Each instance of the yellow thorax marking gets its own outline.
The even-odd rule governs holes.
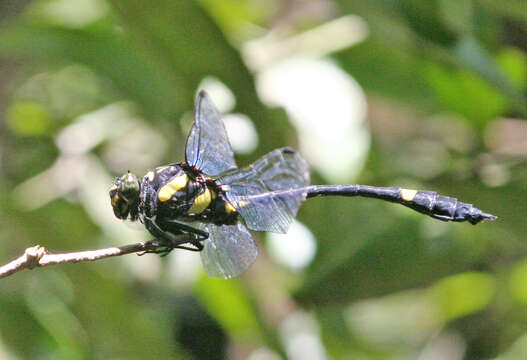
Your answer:
[[[409,202],[413,201],[418,191],[417,190],[407,189],[401,189],[401,197],[404,201]]]
[[[214,197],[214,193],[212,192],[207,188],[206,187],[205,191],[194,199],[194,203],[188,211],[189,214],[199,214],[205,210],[208,207],[212,201]]]
[[[158,197],[159,201],[164,202],[172,198],[173,195],[178,191],[186,187],[188,182],[188,176],[184,173],[172,179],[172,180],[161,188],[158,193]]]
[[[232,213],[236,212],[236,208],[231,204],[228,202],[226,202],[225,205],[225,209],[227,213]]]

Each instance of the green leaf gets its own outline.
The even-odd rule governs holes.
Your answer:
[[[496,61],[500,68],[508,79],[512,85],[519,89],[524,89],[526,85],[527,81],[527,58],[525,54],[520,50],[512,47],[508,47],[503,49],[496,57]]]
[[[459,114],[470,120],[474,124],[481,127],[498,116],[504,113],[507,107],[507,100],[502,94],[490,86],[483,80],[470,72],[463,70],[449,70],[439,65],[430,65],[425,73],[428,81],[431,87],[434,91],[440,102],[446,106],[448,110]]]
[[[524,305],[527,305],[527,288],[525,285],[527,281],[527,261],[521,261],[515,265],[510,274],[509,283],[509,288],[514,299],[518,302]]]
[[[431,290],[432,293],[446,321],[450,321],[455,319],[484,309],[492,299],[496,290],[496,280],[494,276],[488,273],[468,272],[447,277],[439,281]]]
[[[488,8],[495,13],[509,16],[523,21],[527,20],[527,8],[524,1],[520,0],[502,0],[498,1],[492,0],[482,0],[479,2]]]
[[[254,340],[262,335],[262,330],[259,325],[257,316],[250,300],[238,280],[231,280],[217,279],[206,276],[202,276],[197,285],[197,293],[198,297],[209,312],[228,332],[231,336],[239,341],[243,341]]]
[[[517,89],[510,83],[503,73],[498,67],[496,63],[480,41],[471,36],[462,36],[455,47],[454,52],[460,64],[466,66],[469,70],[478,75],[493,87],[501,92],[502,96],[506,96],[509,103],[518,110],[527,113],[527,98]],[[486,98],[481,101],[488,100]]]
[[[226,85],[236,96],[236,111],[245,114],[253,120],[258,132],[263,133],[269,131],[280,136],[262,137],[260,151],[264,153],[274,148],[285,145],[290,135],[290,131],[283,131],[288,122],[285,113],[267,109],[260,101],[255,89],[253,76],[246,67],[239,51],[229,43],[223,32],[197,1],[174,1],[154,0],[146,2],[141,0],[109,0],[118,15],[122,25],[130,35],[131,39],[137,47],[151,56],[151,60],[172,73],[169,79],[179,86],[175,96],[159,93],[155,95],[177,102],[180,108],[191,109],[195,91],[202,80],[207,76],[214,76]]]
[[[363,43],[340,52],[334,56],[339,60],[339,65],[356,79],[366,92],[392,99],[396,101],[413,105],[422,108],[434,110],[439,106],[433,94],[422,75],[423,69],[427,67],[428,62],[397,46],[389,47],[384,43],[375,39],[369,39]]]
[[[0,53],[15,55],[20,57],[39,58],[55,62],[71,62],[83,64],[95,70],[98,74],[111,80],[124,96],[144,106],[147,111],[154,115],[167,117],[173,114],[175,107],[174,96],[179,93],[180,85],[176,77],[136,48],[124,37],[114,34],[99,34],[81,30],[42,26],[25,25],[10,27],[0,33]]]
[[[473,31],[473,6],[471,0],[438,0],[438,11],[443,22],[450,29],[458,33],[469,33]]]
[[[48,111],[42,105],[35,102],[23,101],[25,102],[18,102],[13,104],[7,109],[6,118],[7,125],[11,131],[20,136],[37,136],[46,134],[50,128],[50,119]]]

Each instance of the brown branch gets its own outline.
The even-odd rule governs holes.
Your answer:
[[[68,263],[73,263],[87,261],[93,261],[115,256],[119,256],[138,252],[158,249],[160,247],[149,241],[118,247],[114,247],[102,249],[67,253],[48,253],[44,247],[37,245],[26,249],[23,255],[5,265],[0,267],[0,278],[4,278],[24,269],[32,269],[36,267],[40,267]]]

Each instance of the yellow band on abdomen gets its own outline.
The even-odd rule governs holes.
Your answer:
[[[413,200],[416,195],[418,191],[417,190],[409,189],[401,189],[401,197],[404,201],[409,202],[413,201]]]

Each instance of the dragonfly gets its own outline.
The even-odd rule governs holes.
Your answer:
[[[187,139],[185,151],[185,161],[161,166],[147,172],[141,180],[134,174],[130,172],[116,178],[109,191],[111,203],[115,216],[122,220],[140,221],[155,239],[151,241],[155,248],[146,252],[165,255],[174,249],[186,249],[200,252],[202,263],[208,275],[221,278],[230,278],[238,276],[247,270],[257,257],[258,249],[249,230],[282,233],[286,233],[302,202],[307,199],[320,196],[368,197],[400,204],[438,220],[470,223],[475,225],[484,220],[495,220],[496,216],[485,213],[472,205],[433,191],[414,190],[397,187],[378,187],[355,184],[345,185],[310,185],[309,165],[298,152],[290,147],[275,149],[245,168],[238,168],[221,116],[206,92],[201,90],[196,97],[194,121]]]

